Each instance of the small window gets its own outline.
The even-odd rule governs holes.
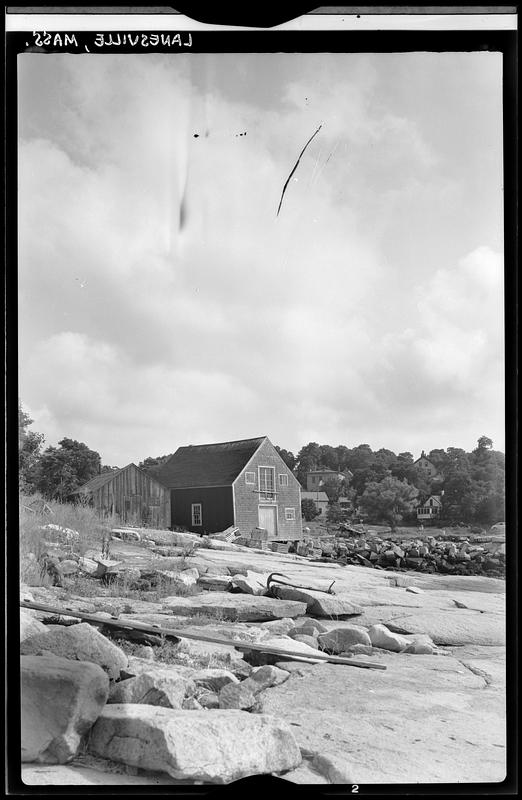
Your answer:
[[[295,513],[295,508],[285,508],[285,520],[290,521],[295,521],[296,518]]]
[[[196,503],[191,505],[192,511],[192,526],[202,526],[202,504]]]
[[[288,475],[286,474],[279,474],[279,485],[282,486],[288,486]]]
[[[245,483],[248,484],[255,485],[255,473],[253,472],[245,472]]]

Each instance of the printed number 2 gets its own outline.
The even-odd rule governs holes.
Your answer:
[[[358,793],[359,789],[359,786],[354,784],[355,785],[352,785],[351,793]]]

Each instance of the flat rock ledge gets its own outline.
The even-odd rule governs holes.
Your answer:
[[[164,772],[177,779],[188,779],[223,784],[248,776],[271,773],[283,773],[296,768],[302,761],[301,753],[291,728],[283,721],[270,715],[252,714],[230,709],[186,712],[154,706],[127,704],[113,704],[105,707],[91,731],[89,747],[91,753],[129,765],[155,771]]]
[[[261,621],[302,616],[306,613],[306,603],[297,599],[282,600],[268,597],[222,592],[214,592],[191,597],[167,597],[163,599],[163,604],[172,614],[191,615],[202,614],[233,621]]]

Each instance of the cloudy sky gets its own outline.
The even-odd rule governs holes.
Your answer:
[[[268,435],[274,443],[296,452],[307,442],[386,447],[398,452],[454,446],[472,449],[481,434],[493,438],[495,448],[504,449],[502,162],[501,54],[479,53],[346,54],[19,55],[19,336],[20,398],[49,445],[65,436],[83,441],[101,454],[103,463],[118,465],[173,451],[180,445]],[[283,186],[303,146],[320,124],[321,128],[303,156],[276,215]]]

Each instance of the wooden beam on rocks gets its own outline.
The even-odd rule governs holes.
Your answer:
[[[104,625],[118,629],[140,631],[144,633],[164,635],[178,639],[191,639],[235,648],[244,652],[253,650],[288,657],[297,660],[305,659],[309,661],[325,662],[353,666],[366,669],[387,670],[385,665],[325,654],[321,651],[317,651],[317,655],[311,656],[309,652],[300,654],[278,646],[246,642],[242,640],[237,641],[215,636],[210,636],[189,630],[168,628],[157,625],[148,625],[141,622],[137,623],[126,620],[121,620],[115,616],[108,617],[76,611],[65,607],[61,608],[33,602],[21,600],[20,607],[62,615],[72,616],[99,625]]]

